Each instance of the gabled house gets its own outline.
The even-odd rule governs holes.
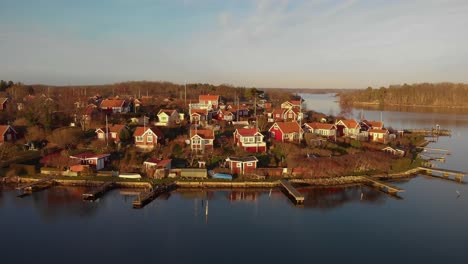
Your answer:
[[[75,155],[71,155],[69,159],[76,160],[82,165],[88,165],[96,170],[100,170],[106,167],[106,166],[110,164],[110,154],[96,154],[89,152],[85,152],[87,153],[83,153]]]
[[[164,136],[163,134],[158,128],[154,127],[150,127],[138,126],[135,130],[133,134],[136,147],[149,150],[153,149],[156,145],[163,142]]]
[[[6,142],[11,142],[15,141],[18,137],[18,133],[17,132],[12,126],[8,125],[0,125],[0,144]]]
[[[213,149],[213,143],[215,138],[214,133],[214,131],[210,129],[191,129],[190,132],[190,140],[191,150],[193,151],[202,152],[202,153],[209,149]]]
[[[375,142],[386,143],[389,133],[390,132],[386,129],[376,129],[372,128],[368,130],[369,138],[369,140],[371,140]]]
[[[314,123],[308,123],[304,124],[304,129],[306,133],[311,133],[329,138],[329,139],[333,139],[336,137],[336,133],[337,127],[333,124],[322,123],[316,122],[312,122]]]
[[[382,121],[375,121],[363,120],[360,122],[361,130],[366,131],[367,131],[370,129],[383,129],[384,125],[384,122]]]
[[[360,132],[361,127],[357,121],[353,119],[341,119],[343,120],[338,120],[335,124],[337,128],[337,136],[344,136],[353,138],[357,138]]]
[[[219,109],[217,112],[216,119],[222,121],[228,121],[226,122],[234,121],[235,119],[235,115],[232,111],[228,110]]]
[[[209,121],[211,121],[212,117],[212,112],[207,109],[191,109],[190,112],[190,122],[193,124],[203,124]]]
[[[230,105],[228,108],[229,110],[239,117],[248,117],[250,116],[249,107],[245,105],[238,105],[240,106],[234,105]]]
[[[281,108],[285,109],[298,108],[298,109],[301,108],[301,100],[291,100],[289,101],[284,102],[281,104]]]
[[[264,137],[259,131],[257,128],[244,128],[240,129],[236,129],[234,133],[233,132],[234,142],[237,146],[242,147],[245,151],[252,152],[265,152],[266,150],[266,143],[263,141]]]
[[[220,103],[220,96],[218,95],[211,95],[207,94],[209,95],[199,95],[199,104],[204,105],[206,105],[208,109],[217,109]]]
[[[231,174],[236,175],[242,175],[254,172],[257,167],[258,159],[254,156],[247,156],[245,157],[228,157],[226,160],[230,169]]]
[[[0,111],[4,111],[6,108],[8,100],[8,98],[2,97],[0,97]]]
[[[107,99],[102,101],[100,107],[103,112],[110,113],[127,113],[130,111],[130,107],[128,103],[124,100],[118,99]]]
[[[154,158],[150,158],[143,162],[144,171],[147,173],[147,177],[160,179],[166,177],[171,169],[171,164],[172,160],[170,159],[161,160]]]
[[[108,133],[107,138],[109,141],[114,141],[114,143],[116,143],[120,142],[120,134],[122,130],[127,129],[128,129],[125,125],[117,124],[112,124],[114,125],[109,125],[107,129],[108,129]],[[96,129],[97,138],[100,140],[106,140],[106,128],[104,127],[105,128],[100,128]]]
[[[284,142],[287,141],[291,142],[294,141],[298,141],[302,139],[303,130],[299,125],[297,122],[293,121],[294,122],[277,122],[272,125],[269,130],[270,135],[270,139],[271,138],[275,140]]]
[[[156,125],[161,126],[165,126],[172,125],[180,123],[180,119],[178,111],[174,109],[162,109],[158,112],[157,117],[158,115],[158,121],[156,124]]]
[[[266,114],[269,120],[269,122],[284,121],[297,121],[302,119],[304,114],[300,112],[298,108],[283,108],[279,109],[274,109],[270,112]]]

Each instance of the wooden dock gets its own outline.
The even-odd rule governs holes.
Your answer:
[[[297,189],[292,186],[290,182],[284,179],[283,179],[279,181],[280,183],[289,194],[292,198],[294,198],[296,203],[299,204],[305,203],[304,202],[305,198],[304,197]]]
[[[48,178],[41,179],[37,181],[30,183],[26,183],[15,188],[21,192],[22,193],[17,196],[19,197],[23,197],[30,194],[35,191],[42,190],[51,187],[55,182],[53,177],[46,177]]]
[[[428,137],[439,136],[451,136],[451,130],[445,129],[437,129],[434,128],[430,129],[409,129],[408,131],[411,133],[420,134],[424,135]]]
[[[456,181],[461,183],[463,179],[463,177],[468,175],[468,173],[466,172],[457,171],[453,170],[436,168],[432,167],[419,167],[419,169],[425,172],[430,176],[449,180]],[[454,178],[450,178],[451,175]]]
[[[114,188],[115,184],[114,182],[106,182],[95,188],[87,192],[82,194],[83,201],[84,200],[93,201],[100,197],[106,192]]]
[[[366,185],[377,188],[382,191],[389,194],[393,195],[397,195],[397,193],[402,192],[404,192],[404,190],[397,187],[381,181],[375,179],[370,177],[364,176],[361,177],[364,179]]]
[[[133,208],[138,208],[136,209],[142,208],[147,204],[156,198],[160,195],[164,193],[169,192],[173,190],[177,187],[175,183],[172,183],[167,185],[165,184],[157,185],[153,188],[147,191],[141,192],[133,202]]]

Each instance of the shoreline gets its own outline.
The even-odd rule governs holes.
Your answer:
[[[280,183],[279,179],[274,181],[213,181],[209,180],[201,180],[183,181],[177,180],[173,181],[177,186],[179,188],[197,189],[212,188],[226,188],[230,189],[241,188],[270,188],[279,187]],[[298,178],[287,178],[291,183],[309,186],[328,187],[347,185],[352,185],[363,184],[367,181],[364,176],[340,176],[340,177],[308,179]],[[89,179],[54,179],[55,182],[63,186],[75,186],[96,187],[108,181],[109,180]],[[414,168],[403,172],[390,174],[369,175],[365,176],[379,180],[386,181],[411,178],[422,169]],[[119,180],[113,182],[117,188],[134,188],[141,189],[153,187],[153,183],[145,181],[117,181]],[[39,181],[41,178],[25,177],[15,176],[16,180],[15,183],[29,183]]]

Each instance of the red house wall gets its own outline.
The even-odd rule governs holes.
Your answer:
[[[273,139],[280,141],[282,141],[282,137],[283,137],[282,131],[279,128],[277,129],[274,128],[270,130],[270,136],[273,131],[275,135],[274,135]]]

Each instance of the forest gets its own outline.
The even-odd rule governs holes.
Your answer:
[[[463,108],[468,107],[468,84],[456,83],[420,83],[416,84],[391,85],[387,87],[374,88],[370,87],[364,90],[356,90],[339,93],[341,105],[364,105],[397,106],[429,106],[442,107]]]

